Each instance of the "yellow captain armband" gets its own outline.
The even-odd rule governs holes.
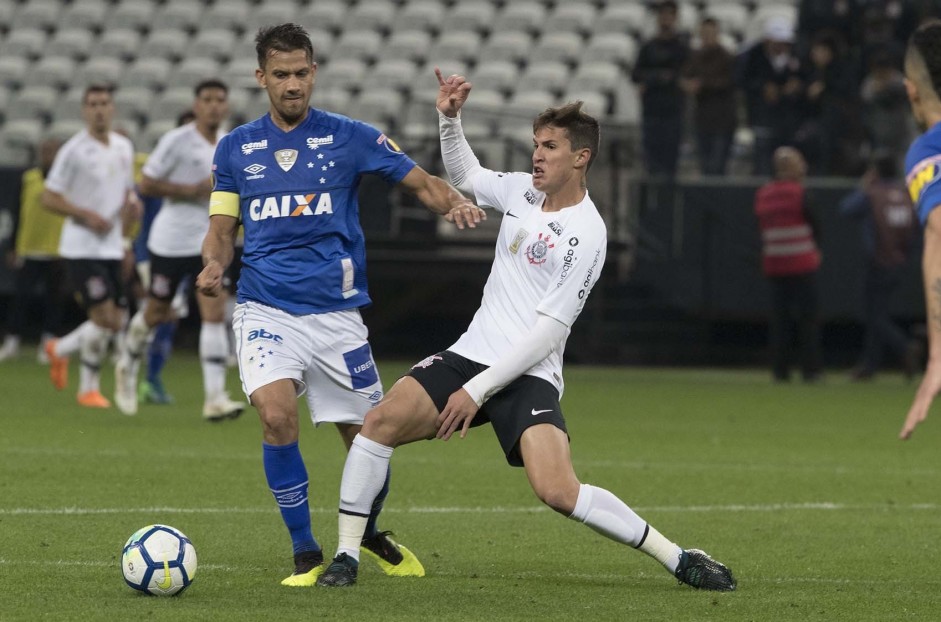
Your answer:
[[[210,196],[209,207],[209,215],[224,215],[236,218],[240,218],[240,202],[239,195],[231,192],[213,191]]]

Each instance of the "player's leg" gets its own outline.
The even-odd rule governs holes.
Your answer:
[[[603,536],[642,551],[655,559],[681,581],[697,588],[727,591],[736,588],[730,571],[700,551],[685,551],[662,535],[621,500],[606,489],[579,482],[572,466],[568,437],[564,431],[551,424],[539,424],[525,429],[519,441],[519,449],[527,476],[536,495],[551,508],[560,513],[586,525]]]
[[[86,307],[90,323],[79,335],[80,369],[80,376],[78,400],[81,405],[100,408],[109,407],[111,403],[100,393],[100,369],[112,337],[119,329],[123,312],[119,304],[123,302],[124,291],[120,281],[120,261],[112,260],[87,260],[82,262],[80,267],[81,283],[80,288],[81,298]],[[61,355],[61,349],[53,342],[54,354]]]
[[[203,377],[204,393],[203,417],[211,422],[238,417],[244,409],[245,404],[231,399],[225,389],[227,357],[229,352],[228,329],[225,323],[225,296],[210,297],[198,292],[196,296],[201,319],[199,350]]]

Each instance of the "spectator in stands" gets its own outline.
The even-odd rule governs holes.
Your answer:
[[[774,180],[762,186],[756,193],[754,209],[758,219],[762,240],[763,271],[772,287],[772,314],[770,324],[770,336],[772,355],[772,371],[775,381],[786,382],[790,379],[791,351],[789,333],[792,316],[798,321],[799,365],[805,382],[815,382],[820,376],[820,364],[815,276],[821,260],[816,241],[816,226],[809,209],[802,183],[808,167],[799,151],[791,147],[780,147],[773,153]]]
[[[791,21],[776,16],[769,19],[765,25],[763,40],[745,51],[739,60],[739,82],[745,94],[748,123],[754,133],[753,172],[757,175],[767,175],[771,173],[772,154],[777,147],[792,141],[801,120],[800,104],[804,94],[804,85],[801,70],[801,64],[794,52],[794,35]]]
[[[842,56],[837,42],[828,33],[817,36],[810,47],[807,78],[805,118],[795,139],[808,158],[811,175],[841,174],[846,175],[858,174],[858,156],[861,137],[857,91],[858,81],[854,72]]]
[[[861,0],[801,0],[799,7],[799,14],[797,26],[801,49],[806,52],[815,38],[824,33],[838,38],[840,44],[846,46],[852,46],[857,43],[858,31],[853,17],[859,13]]]
[[[707,17],[700,24],[700,47],[692,53],[683,73],[682,85],[684,90],[695,98],[694,114],[695,132],[701,172],[705,175],[724,175],[737,122],[737,110],[734,79],[734,56],[719,42],[719,23],[713,18]]]
[[[910,378],[914,375],[918,361],[918,348],[892,320],[889,308],[894,294],[900,283],[913,246],[915,231],[915,213],[895,155],[889,152],[879,152],[873,158],[872,163],[863,178],[861,187],[840,202],[840,214],[862,221],[863,247],[866,261],[865,314],[866,329],[864,347],[860,361],[850,374],[854,380],[870,380],[881,365],[883,352],[886,347],[902,361],[906,375]]]
[[[671,0],[656,3],[658,32],[656,36],[642,45],[632,73],[632,80],[637,84],[642,100],[642,135],[643,151],[648,172],[652,174],[673,176],[676,172],[683,125],[684,98],[680,83],[681,72],[689,53],[687,42],[676,30],[678,4]]]
[[[911,116],[904,84],[904,77],[892,61],[890,51],[885,50],[873,54],[870,59],[870,68],[862,83],[860,91],[864,128],[872,151],[887,151],[893,154],[900,163],[912,139]]]
[[[7,326],[7,333],[0,351],[0,362],[16,357],[19,351],[21,337],[25,330],[32,294],[38,284],[42,289],[42,335],[37,358],[40,363],[48,362],[44,349],[46,341],[56,335],[60,327],[61,307],[64,298],[62,288],[64,268],[58,254],[59,240],[64,219],[43,209],[41,199],[44,182],[60,145],[59,140],[45,139],[37,147],[38,164],[23,173],[20,197],[20,207],[13,261],[16,271],[14,290]]]

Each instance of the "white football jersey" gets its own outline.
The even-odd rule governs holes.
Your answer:
[[[210,177],[216,143],[210,143],[196,128],[195,121],[167,132],[162,136],[154,150],[148,158],[142,170],[143,174],[151,178],[177,184],[194,184]],[[202,243],[209,227],[208,201],[197,202],[166,198],[152,224],[148,240],[148,251],[158,255],[168,257],[188,257],[200,255]],[[216,140],[223,136],[221,131]]]
[[[83,129],[67,141],[58,152],[45,182],[45,187],[64,196],[71,203],[81,208],[91,210],[114,224],[107,234],[101,235],[69,218],[65,219],[60,240],[59,252],[62,257],[73,259],[123,259],[121,211],[129,190],[133,188],[133,145],[127,138],[114,132],[109,133],[109,142],[105,145]]]
[[[605,223],[587,193],[579,204],[553,212],[542,212],[545,194],[533,188],[531,175],[524,173],[498,173],[484,169],[473,177],[473,189],[478,205],[492,207],[503,213],[493,265],[483,292],[482,303],[467,330],[449,350],[481,364],[492,365],[514,348],[514,343],[531,330],[537,319],[537,313],[547,315],[570,327],[582,310],[589,293],[599,277],[605,260],[607,244]],[[563,392],[562,369],[564,345],[568,330],[562,346],[524,373],[545,379]]]

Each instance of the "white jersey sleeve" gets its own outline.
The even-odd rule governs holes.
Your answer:
[[[162,135],[154,149],[148,157],[142,169],[142,173],[151,179],[158,180],[168,177],[175,167],[179,156],[176,147],[180,142],[174,139],[181,134],[174,132],[169,132]]]
[[[66,143],[59,151],[54,158],[52,166],[45,180],[45,187],[51,191],[61,194],[66,194],[72,186],[77,169],[76,162],[74,157],[76,153],[74,140]]]
[[[553,318],[569,327],[573,324],[583,308],[590,292],[600,276],[605,261],[607,244],[606,230],[602,221],[598,219],[583,223],[567,232],[561,243],[564,249],[564,253],[554,272],[544,296],[536,307],[538,312]]]
[[[509,208],[511,198],[517,193],[522,194],[521,188],[531,188],[531,175],[527,173],[510,173],[496,172],[482,167],[473,177],[473,191],[477,203],[482,206],[489,206],[504,214]]]

